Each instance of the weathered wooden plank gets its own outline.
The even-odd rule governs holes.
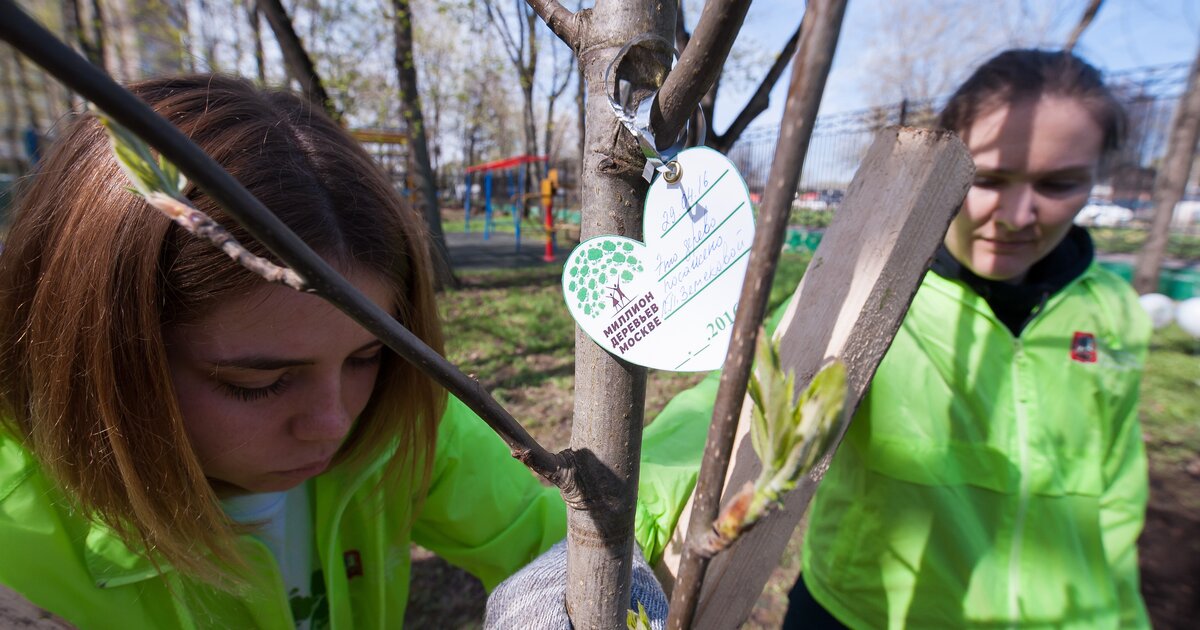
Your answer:
[[[0,628],[20,628],[34,630],[69,630],[72,626],[53,614],[30,603],[21,595],[1,584],[0,585]]]
[[[895,335],[934,254],[969,187],[975,169],[964,145],[952,133],[936,130],[889,128],[880,132],[864,160],[819,247],[775,336],[780,338],[783,364],[797,373],[797,392],[803,390],[826,358],[839,357],[846,363],[849,392],[847,410],[839,430],[838,443],[848,426],[851,411],[858,406],[879,363]],[[701,596],[694,628],[735,628],[745,620],[785,548],[828,465],[828,458],[786,498],[785,509],[772,515],[711,563]],[[744,405],[734,459],[726,486],[726,496],[759,473],[759,463],[746,437],[751,404]],[[684,522],[677,531],[687,531]]]

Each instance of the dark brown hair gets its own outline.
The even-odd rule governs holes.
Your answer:
[[[939,117],[938,126],[961,133],[969,129],[977,118],[1002,105],[1037,99],[1043,96],[1055,96],[1077,100],[1089,111],[1103,132],[1103,151],[1108,152],[1120,147],[1126,128],[1126,116],[1124,109],[1105,85],[1099,70],[1071,52],[1028,49],[1011,49],[994,56],[978,68],[951,96]]]
[[[0,390],[8,422],[81,509],[120,531],[126,540],[199,577],[219,580],[222,565],[236,564],[233,527],[226,518],[190,446],[168,372],[162,327],[195,321],[221,302],[264,286],[265,281],[230,262],[220,250],[188,234],[129,191],[96,118],[84,115],[62,136],[23,191],[0,263]],[[395,317],[438,352],[443,348],[434,298],[426,229],[419,215],[402,202],[383,173],[347,132],[293,93],[260,90],[237,78],[204,75],[151,80],[129,88],[182,130],[329,262],[343,271],[353,267],[377,272],[395,288]],[[369,461],[401,445],[391,461],[388,479],[407,480],[418,495],[425,481],[446,393],[409,364],[386,352],[374,393],[338,455],[339,466]],[[271,256],[205,195],[191,185],[184,193],[259,256]]]

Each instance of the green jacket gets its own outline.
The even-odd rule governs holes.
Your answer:
[[[408,599],[411,542],[416,542],[479,577],[489,590],[565,535],[565,507],[556,489],[544,487],[514,458],[500,439],[463,404],[452,398],[439,429],[437,453],[429,491],[416,518],[408,527],[415,497],[389,497],[382,507],[370,498],[386,457],[353,476],[335,469],[316,478],[312,490],[317,556],[325,580],[313,593],[323,590],[332,629],[400,628]],[[82,628],[235,628],[294,629],[293,616],[276,563],[264,545],[247,535],[238,541],[252,570],[252,582],[245,591],[234,597],[188,580],[166,566],[162,575],[145,557],[131,551],[106,527],[81,518],[46,477],[38,462],[14,439],[0,431],[0,582]],[[651,499],[651,503],[683,503],[688,495],[683,491],[673,499]]]
[[[803,552],[803,579],[817,601],[852,628],[1110,628],[1149,627],[1139,588],[1136,541],[1143,524],[1148,491],[1147,466],[1137,415],[1138,386],[1150,333],[1148,321],[1128,285],[1096,264],[1048,300],[1017,338],[995,318],[985,301],[962,284],[928,273],[812,503]]]

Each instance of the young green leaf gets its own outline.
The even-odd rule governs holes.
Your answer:
[[[645,608],[639,600],[638,605],[638,611],[627,610],[627,626],[628,630],[651,630],[652,627]]]
[[[185,184],[185,180],[175,166],[162,157],[155,158],[147,144],[130,131],[114,121],[97,112],[97,117],[106,131],[118,162],[122,169],[126,173],[134,187],[142,196],[147,197],[155,193],[182,200],[183,198],[181,191]]]
[[[698,545],[698,552],[710,557],[725,548],[781,502],[784,495],[795,487],[801,477],[813,467],[829,445],[843,410],[847,393],[845,366],[840,360],[833,360],[820,369],[798,400],[794,402],[795,376],[782,368],[778,347],[760,330],[755,371],[751,375],[748,390],[752,403],[751,443],[762,464],[760,475],[753,484],[748,483],[726,505],[714,523],[712,535]]]

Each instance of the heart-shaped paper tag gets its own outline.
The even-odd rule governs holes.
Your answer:
[[[720,368],[725,356],[753,238],[754,222],[748,189],[733,163],[720,153],[703,147],[682,151],[676,158],[682,176],[672,184],[660,175],[647,192],[643,228],[645,243],[619,236],[601,236],[581,242],[566,260],[563,276],[564,295],[569,311],[582,329],[603,348],[629,362],[657,369],[676,371],[700,371]]]

